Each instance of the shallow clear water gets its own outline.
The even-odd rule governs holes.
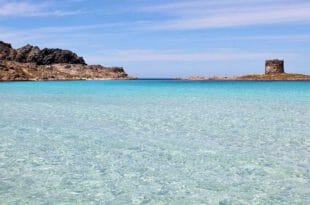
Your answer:
[[[310,204],[310,82],[215,82],[159,81],[81,81],[79,82],[34,82],[0,83],[0,204],[179,204]]]

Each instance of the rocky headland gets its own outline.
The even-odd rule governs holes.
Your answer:
[[[256,74],[239,76],[225,77],[219,77],[217,76],[213,77],[209,77],[195,76],[183,79],[184,80],[241,80],[272,81],[308,81],[310,80],[310,76],[308,75],[299,74],[291,73],[285,73],[284,68],[284,61],[282,60],[275,59],[273,60],[266,60],[265,65],[265,74]]]
[[[130,79],[122,67],[106,67],[99,65],[87,65],[84,59],[71,51],[67,50],[46,48],[42,49],[36,46],[28,45],[18,49],[14,49],[10,44],[0,41],[0,81],[32,81],[55,80],[92,80],[99,79],[97,80],[110,79]]]
[[[288,73],[285,73],[281,74],[257,74],[238,76],[232,76],[226,77],[218,76],[210,77],[194,76],[182,79],[183,80],[198,80],[196,81],[202,80],[200,81],[207,80],[231,80],[258,81],[310,81],[310,76],[308,75],[298,74]]]

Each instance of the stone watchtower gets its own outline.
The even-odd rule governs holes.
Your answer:
[[[285,61],[276,59],[274,60],[266,60],[265,67],[265,74],[279,74],[284,73],[284,62]]]

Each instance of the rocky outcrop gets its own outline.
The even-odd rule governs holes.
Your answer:
[[[38,65],[34,63],[22,63],[11,61],[2,61],[0,64],[0,81],[31,81],[54,80],[84,80],[119,79],[129,79],[123,68],[119,67],[104,67],[100,65],[94,65],[72,64],[60,64],[42,65]]]
[[[258,81],[308,81],[310,80],[310,76],[308,75],[298,74],[294,74],[284,73],[276,74],[268,73],[270,74],[266,74],[258,75],[258,74],[239,76],[225,77],[217,76],[213,77],[209,77],[195,76],[183,79],[180,80],[184,80],[201,81],[214,80],[238,80],[243,81],[241,80]]]
[[[256,75],[248,75],[236,77],[236,80],[249,80],[266,81],[304,81],[308,81],[310,80],[310,76],[308,75],[299,74],[289,73],[268,73],[270,74]]]
[[[28,44],[28,45],[25,46],[21,48],[17,49],[16,55],[14,61],[24,63],[33,63],[37,62],[37,60],[41,54],[40,52],[41,52],[39,48],[37,47],[32,46]]]
[[[46,48],[41,50],[39,47],[28,45],[18,49],[14,49],[10,44],[0,41],[0,81],[14,81],[18,80],[22,81],[35,80],[69,80],[92,79],[130,79],[122,67],[106,67],[99,65],[87,65],[82,57],[80,57],[76,54],[68,50],[56,49],[50,49]]]
[[[284,68],[284,62],[285,61],[276,59],[274,60],[266,60],[265,65],[265,74],[260,75],[258,74],[240,76],[226,77],[216,77],[218,76],[212,77],[207,77],[195,76],[183,79],[184,80],[192,80],[196,81],[203,80],[242,80],[271,81],[275,81],[279,80],[286,81],[292,80],[293,81],[308,81],[310,80],[310,76],[308,75],[289,73],[285,73]]]
[[[83,58],[82,57],[78,57],[77,54],[74,53],[68,50],[54,49],[49,49],[45,48],[39,52],[38,58],[34,61],[38,64],[41,65],[47,65],[60,63],[75,64],[86,64]]]
[[[15,60],[16,53],[17,53],[15,49],[12,48],[11,44],[6,43],[2,41],[0,41],[0,60],[11,60],[11,61]]]
[[[45,48],[41,50],[40,49],[39,47],[30,45],[29,44],[21,48],[14,50],[11,45],[0,41],[0,60],[7,60],[14,61],[22,63],[35,63],[39,65],[46,65],[63,63],[72,64],[86,64],[83,58],[78,56],[74,53],[72,51],[59,49],[51,49]]]

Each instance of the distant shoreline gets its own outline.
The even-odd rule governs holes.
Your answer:
[[[254,80],[244,79],[197,79],[193,80],[189,79],[173,78],[134,78],[130,79],[126,78],[122,79],[108,79],[104,78],[106,79],[77,79],[49,80],[16,80],[0,81],[0,85],[2,83],[6,83],[31,82],[39,82],[37,83],[43,82],[41,83],[48,82],[76,82],[87,81],[91,82],[100,81],[147,81],[162,81],[191,82],[310,82],[310,79],[304,79],[300,80],[296,79],[283,80],[264,80],[258,79]]]
[[[230,81],[310,81],[310,75],[297,74],[293,73],[278,73],[274,74],[260,74],[262,75],[256,74],[239,76],[227,77],[216,77],[218,76],[212,77],[207,77],[195,76],[187,78],[183,78],[183,80],[196,81],[209,81],[213,80]]]

